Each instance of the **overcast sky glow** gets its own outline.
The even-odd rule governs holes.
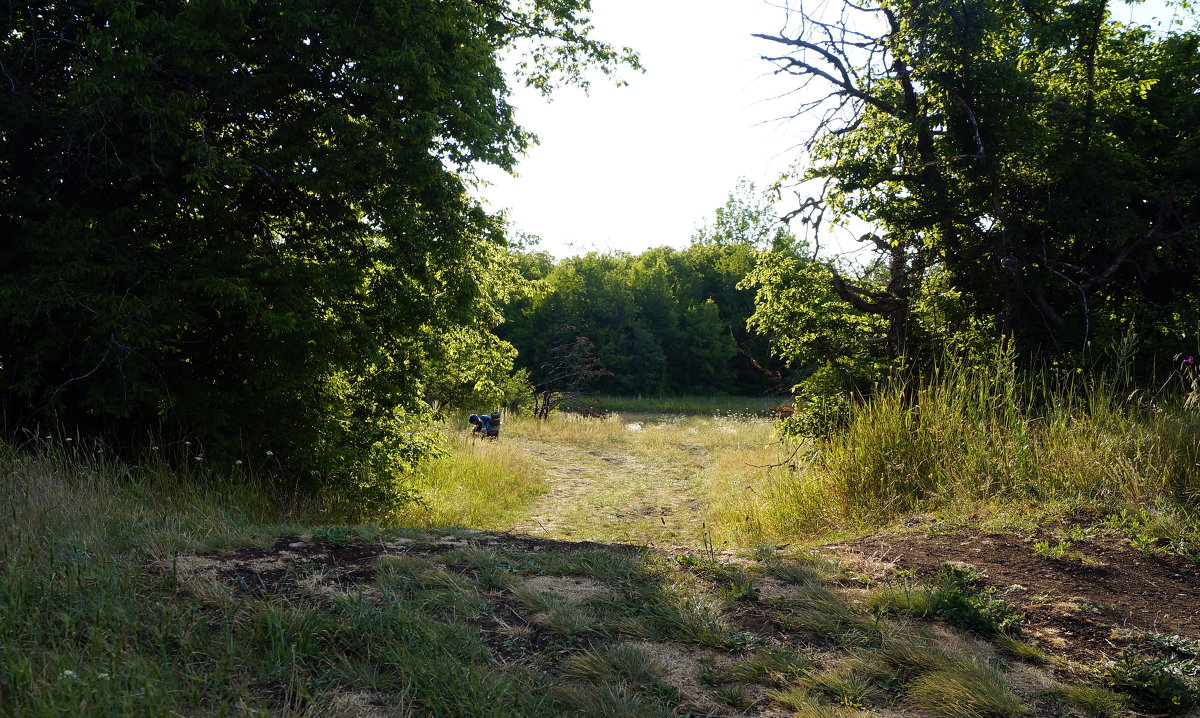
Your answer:
[[[492,184],[481,192],[493,210],[507,209],[513,230],[541,236],[540,248],[560,257],[595,250],[622,250],[636,253],[658,245],[686,246],[695,228],[710,218],[742,176],[767,187],[798,160],[798,143],[805,137],[803,121],[779,122],[797,106],[796,98],[774,99],[794,89],[794,79],[772,74],[773,66],[759,57],[776,51],[777,45],[751,37],[755,33],[778,34],[787,19],[785,11],[763,0],[593,0],[594,37],[619,46],[627,45],[639,51],[646,73],[625,72],[629,86],[616,87],[596,76],[589,96],[575,88],[560,89],[549,102],[524,87],[517,88],[512,99],[520,123],[542,140],[518,165],[516,178],[490,168],[480,176]],[[1150,0],[1132,10],[1114,8],[1114,16],[1147,22],[1151,16],[1172,16],[1159,0]],[[795,198],[785,196],[779,210],[786,211]]]

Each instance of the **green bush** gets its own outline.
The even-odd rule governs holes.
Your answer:
[[[935,614],[956,627],[986,636],[1016,632],[1024,615],[1006,601],[997,596],[997,591],[992,587],[976,590],[980,578],[979,574],[969,569],[944,562],[940,568],[936,580],[936,587],[932,595]]]
[[[1137,706],[1147,710],[1172,712],[1181,711],[1200,702],[1200,668],[1194,660],[1186,660],[1175,654],[1154,656],[1127,649],[1119,660],[1107,667],[1107,680],[1113,689],[1128,694]]]

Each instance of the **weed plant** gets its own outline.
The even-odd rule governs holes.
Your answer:
[[[921,585],[886,585],[873,592],[868,599],[868,606],[878,614],[901,613],[919,617],[937,617],[958,628],[989,637],[1015,633],[1024,616],[990,587],[978,588],[979,575],[969,569],[944,562],[934,580]]]

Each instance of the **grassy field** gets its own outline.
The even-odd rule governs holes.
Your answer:
[[[919,611],[879,585],[867,592],[836,564],[807,554],[763,550],[731,564],[693,553],[674,557],[639,550],[524,540],[481,532],[296,525],[271,512],[258,489],[232,483],[201,489],[200,476],[183,483],[150,469],[133,470],[91,455],[48,450],[0,456],[4,485],[3,570],[0,576],[0,713],[6,716],[96,715],[351,716],[534,716],[805,715],[844,718],[891,710],[972,718],[1005,718],[1084,705],[1120,709],[1126,700],[1099,687],[1060,679],[1039,665],[1046,657],[1007,634],[1011,627],[948,629],[932,619],[961,621],[946,607],[978,595],[969,578],[951,586],[930,584],[931,597]],[[989,615],[1008,615],[985,602]]]
[[[510,417],[499,441],[480,440],[458,425],[448,426],[448,452],[410,480],[421,500],[365,526],[330,525],[329,503],[287,496],[262,479],[174,468],[160,461],[128,466],[78,441],[0,448],[0,716],[104,715],[367,716],[790,716],[856,718],[883,713],[960,718],[1016,718],[1023,715],[1105,716],[1183,711],[1200,700],[1200,633],[1188,634],[1192,562],[1200,562],[1196,413],[1183,402],[1118,401],[1111,387],[1064,393],[1057,402],[1039,401],[1018,383],[959,376],[922,388],[915,406],[886,393],[826,442],[780,441],[773,420],[748,414],[620,413],[598,419],[563,412],[544,422]],[[995,586],[960,562],[939,568],[935,546],[962,553],[979,540],[1007,547],[992,565],[1049,577],[1037,592]],[[1180,592],[1128,608],[1093,605],[1091,570],[1110,583],[1127,570],[1138,585],[1171,580]],[[908,569],[880,558],[905,551],[927,562]],[[1089,633],[1055,644],[1055,625]],[[841,549],[818,545],[835,538],[848,540]],[[1150,611],[1138,628],[1133,610]],[[849,540],[874,531],[867,545]]]

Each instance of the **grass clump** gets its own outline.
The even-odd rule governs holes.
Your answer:
[[[868,606],[878,614],[901,613],[919,617],[935,616],[956,627],[987,637],[1006,635],[1017,631],[1024,615],[1000,597],[995,589],[990,587],[978,588],[981,576],[970,568],[946,562],[942,564],[935,579],[919,586],[905,585],[890,585],[874,590],[868,599]]]
[[[827,698],[836,704],[850,708],[864,708],[869,702],[880,699],[879,681],[882,665],[871,657],[862,653],[853,653],[832,667],[810,676],[805,681],[810,690]]]
[[[762,683],[782,688],[789,683],[810,673],[815,666],[811,657],[784,647],[771,647],[754,651],[732,663],[728,669],[729,677],[738,681]]]
[[[634,686],[646,686],[656,684],[666,673],[665,667],[642,647],[627,643],[617,644],[571,656],[563,664],[564,673],[573,678],[595,682],[610,682],[625,681]]]
[[[648,638],[669,639],[721,648],[732,648],[738,646],[738,637],[729,620],[730,605],[727,597],[706,591],[698,582],[679,577],[672,581],[649,582],[636,587],[626,598],[624,605],[626,612],[621,624],[626,632]]]
[[[1030,709],[1016,696],[1008,685],[1003,673],[993,666],[977,660],[965,660],[921,675],[911,684],[908,695],[914,707],[952,718],[1013,718],[1028,713]]]
[[[653,696],[642,693],[623,683],[607,683],[598,685],[586,684],[571,686],[559,689],[556,694],[556,702],[563,712],[558,714],[591,718],[673,718],[677,715],[669,706],[662,703]]]
[[[992,638],[992,642],[1001,651],[1015,658],[1037,665],[1046,664],[1049,660],[1047,654],[1038,647],[1012,636],[1002,634]]]
[[[784,628],[809,632],[838,645],[870,645],[878,643],[885,623],[878,617],[868,615],[851,607],[844,598],[829,587],[822,584],[805,584],[787,598],[773,602],[784,611],[779,621]]]
[[[1056,703],[1065,703],[1095,718],[1107,718],[1125,713],[1128,707],[1126,699],[1121,696],[1103,688],[1088,685],[1076,684],[1067,684],[1052,688],[1042,696]]]

